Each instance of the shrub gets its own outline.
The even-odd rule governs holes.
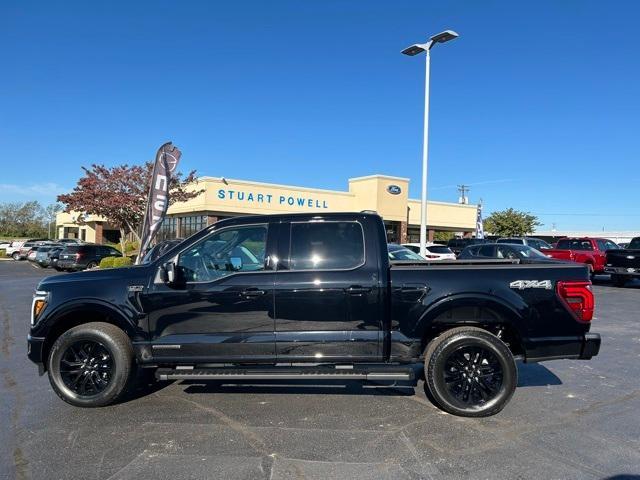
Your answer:
[[[127,257],[111,257],[114,259],[113,262],[113,267],[117,268],[119,267],[123,267],[132,265],[132,261],[131,258]]]
[[[116,257],[104,257],[100,262],[99,266],[101,269],[114,267],[114,261]]]

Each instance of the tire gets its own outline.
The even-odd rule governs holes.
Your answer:
[[[19,261],[20,260],[20,256],[18,252],[14,252],[12,255],[12,259],[15,261]]]
[[[57,267],[54,267],[55,270],[59,272],[62,272],[63,270],[63,269],[56,266]]]
[[[611,274],[611,279],[614,285],[615,286],[620,288],[624,287],[627,281],[627,280],[624,275],[615,274]]]
[[[67,403],[79,407],[101,407],[115,403],[127,393],[135,373],[133,348],[129,339],[123,331],[114,325],[98,322],[93,322],[74,327],[63,333],[54,343],[48,356],[48,374],[51,385],[58,396]]]
[[[441,409],[454,415],[468,417],[484,417],[493,415],[501,411],[511,399],[517,385],[517,369],[514,358],[509,349],[498,337],[484,330],[473,327],[461,327],[446,331],[431,341],[425,351],[425,390],[427,397]]]
[[[97,263],[92,261],[87,264],[86,269],[91,269],[96,267],[97,265]]]

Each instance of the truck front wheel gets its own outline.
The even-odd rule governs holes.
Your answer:
[[[473,327],[460,327],[445,332],[428,344],[425,354],[425,389],[428,397],[442,410],[455,415],[469,417],[481,417],[493,415],[502,410],[514,393],[517,383],[517,369],[514,358],[509,349],[498,337],[484,330]]]
[[[65,332],[54,342],[48,357],[48,371],[50,383],[57,395],[69,404],[80,407],[99,407],[111,404],[120,399],[127,392],[131,379],[135,377],[134,358],[131,342],[125,333],[114,325],[98,322],[79,325]]]

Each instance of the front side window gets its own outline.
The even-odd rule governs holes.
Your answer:
[[[186,282],[206,282],[215,280],[236,272],[252,272],[264,270],[267,230],[266,225],[255,225],[257,226],[240,227],[224,229],[213,233],[189,248],[180,255],[178,263]]]
[[[356,222],[312,222],[308,223],[291,223],[290,270],[345,269],[356,268],[364,263],[364,237],[361,225]]]

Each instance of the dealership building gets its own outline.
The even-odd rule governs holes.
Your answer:
[[[382,174],[348,179],[348,191],[339,191],[211,177],[200,177],[190,188],[202,191],[198,196],[188,201],[174,204],[169,209],[159,233],[160,239],[185,238],[204,227],[224,218],[243,215],[286,213],[321,213],[372,210],[381,215],[385,223],[389,241],[402,243],[419,241],[421,201],[408,198],[409,179]],[[477,206],[435,201],[427,201],[427,222],[428,236],[431,241],[437,231],[455,232],[469,237],[475,230]],[[119,231],[102,217],[71,212],[57,214],[57,238],[76,238],[93,243],[118,242]]]

